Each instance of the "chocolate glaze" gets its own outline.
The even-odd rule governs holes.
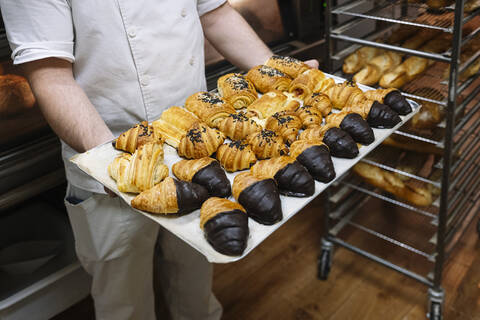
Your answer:
[[[231,256],[238,256],[243,253],[246,247],[249,234],[248,217],[243,211],[236,209],[234,210],[219,213],[205,223],[204,228],[204,233],[207,240],[215,250],[223,254]]]
[[[324,136],[323,141],[329,148],[331,155],[335,157],[343,158],[347,158],[351,159],[356,157],[359,152],[357,145],[353,139],[348,133],[341,129],[336,127],[333,127],[326,131]]]
[[[176,190],[178,210],[178,214],[184,214],[189,213],[195,210],[200,208],[204,201],[205,201],[209,198],[207,189],[200,185],[195,183],[183,181],[178,180],[174,179]]]
[[[201,169],[193,176],[192,181],[193,182],[203,186],[207,189],[210,195],[211,196],[228,198],[231,194],[231,186],[230,182],[226,176],[225,172],[217,161],[215,161]]]
[[[316,145],[310,147],[306,149],[297,157],[297,161],[298,161],[305,167],[315,180],[326,183],[329,182],[335,178],[336,174],[334,167],[328,148],[324,145]]]
[[[280,170],[275,174],[274,178],[278,185],[280,193],[289,196],[301,197],[305,197],[313,195],[315,188],[314,180],[305,167],[304,167],[297,161],[288,164]]]
[[[376,101],[375,101],[372,106],[367,117],[367,121],[369,125],[375,128],[393,128],[397,124],[401,122],[401,119],[398,114],[389,107]]]
[[[405,97],[401,95],[400,91],[396,90],[387,94],[384,99],[384,104],[388,106],[400,115],[406,115],[413,111],[410,105],[407,101]]]
[[[283,219],[283,214],[281,206],[281,202],[277,185],[273,179],[266,179],[257,182],[244,189],[239,195],[238,201],[245,209],[249,217],[262,224],[271,225]]]
[[[375,139],[374,133],[372,129],[364,119],[358,114],[352,113],[345,116],[340,125],[340,128],[348,133],[355,141],[364,145],[368,145],[372,143]]]

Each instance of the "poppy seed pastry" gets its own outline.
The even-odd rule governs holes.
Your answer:
[[[217,160],[208,157],[191,160],[182,160],[176,163],[172,167],[172,172],[180,180],[192,182],[204,186],[208,191],[211,196],[220,197],[229,197],[231,194],[231,185],[224,171]]]
[[[232,189],[234,198],[245,208],[248,215],[250,217],[259,223],[267,225],[271,225],[282,220],[283,216],[279,191],[275,181],[271,178],[265,179],[257,178],[250,172],[243,172],[235,176]]]
[[[213,197],[204,202],[200,210],[200,226],[204,233],[206,239],[215,250],[223,254],[231,256],[238,256],[242,254],[246,248],[249,234],[248,217],[243,207],[239,204],[223,198]]]

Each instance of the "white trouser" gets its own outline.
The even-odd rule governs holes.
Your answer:
[[[131,209],[122,199],[100,194],[93,194],[68,184],[65,203],[74,233],[77,255],[82,265],[93,278],[91,292],[94,301],[97,320],[110,319],[120,320],[125,319],[146,320],[155,319],[155,309],[153,285],[153,268],[155,245],[159,228],[158,224]],[[162,253],[156,257],[158,278],[166,299],[172,319],[220,319],[222,312],[221,306],[211,292],[213,267],[203,256],[168,231],[161,229],[158,239],[157,251]],[[160,320],[163,315],[157,315]]]

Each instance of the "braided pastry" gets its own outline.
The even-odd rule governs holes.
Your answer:
[[[218,128],[223,133],[228,137],[233,140],[242,140],[250,134],[262,130],[261,126],[257,124],[254,120],[246,116],[244,112],[240,112],[238,113],[234,113],[225,118],[219,123]]]
[[[322,182],[327,183],[334,179],[336,175],[331,157],[327,146],[319,140],[315,141],[303,140],[296,140],[291,146],[290,153],[291,157],[295,158],[297,161],[305,167],[315,180]]]
[[[231,194],[231,188],[230,183],[224,171],[217,160],[207,157],[198,159],[192,160],[182,160],[176,163],[172,167],[172,173],[180,180],[196,183],[205,187],[211,196],[222,197],[229,197]]]
[[[251,148],[248,144],[242,141],[233,141],[229,143],[221,145],[218,149],[216,153],[216,157],[225,170],[232,172],[238,171],[250,168],[257,160],[254,153]]]
[[[258,159],[264,159],[288,154],[288,149],[284,143],[282,138],[273,131],[264,129],[264,130],[254,133],[250,135],[246,139],[252,150],[255,154]]]
[[[235,109],[227,102],[218,96],[208,92],[198,92],[188,97],[185,103],[186,109],[195,114],[210,127],[216,127],[219,122],[230,114],[235,113]]]
[[[203,187],[194,183],[176,180],[170,177],[168,177],[160,183],[136,196],[131,202],[131,207],[154,214],[186,214],[200,208],[202,204],[208,197],[208,191]]]
[[[314,180],[308,172],[295,158],[288,156],[282,156],[266,160],[258,161],[250,170],[254,176],[260,179],[269,179],[273,178],[277,183],[280,193],[288,196],[303,197],[314,195],[315,187]]]
[[[329,124],[323,126],[313,127],[308,129],[304,131],[300,134],[300,140],[314,141],[319,140],[326,144],[328,147],[332,156],[336,157],[353,159],[358,155],[359,151],[357,145],[353,139],[346,132],[339,128]]]
[[[248,217],[243,207],[239,204],[223,198],[213,197],[204,202],[200,210],[200,228],[204,231],[205,237],[215,250],[223,254],[231,256],[237,256],[242,255],[247,245],[249,232],[248,221]]]
[[[258,95],[252,82],[246,78],[242,74],[236,73],[229,73],[219,78],[217,82],[217,86],[220,96],[233,106],[236,110],[237,109],[245,108],[258,98]]]
[[[255,177],[251,172],[243,172],[235,176],[232,188],[234,198],[245,208],[249,217],[250,217],[259,223],[266,225],[271,225],[283,219],[283,215],[280,197],[276,182],[272,179],[263,179]]]
[[[186,135],[180,141],[177,151],[179,155],[191,159],[198,159],[212,155],[224,141],[225,137],[223,133],[215,129],[210,128],[205,124],[196,122],[188,131]]]
[[[163,146],[158,143],[148,143],[139,147],[132,155],[125,153],[116,158],[108,167],[109,174],[116,182],[119,191],[124,192],[138,193],[151,188],[167,177],[169,172],[167,166],[163,164]]]
[[[368,145],[372,143],[375,139],[374,133],[372,129],[368,124],[359,114],[355,113],[349,113],[344,111],[339,113],[333,113],[326,117],[326,123],[336,127],[338,127],[348,133],[355,141],[364,145]]]

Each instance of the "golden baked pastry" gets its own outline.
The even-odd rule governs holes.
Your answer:
[[[311,106],[319,110],[324,118],[326,116],[332,111],[332,105],[329,97],[326,95],[322,93],[313,93],[305,98],[304,103],[304,105]]]
[[[291,99],[286,95],[279,91],[270,91],[258,99],[246,108],[248,109],[247,116],[257,117],[260,119],[265,119],[269,117],[278,112],[287,111],[294,111],[301,105],[296,99]]]
[[[301,119],[297,116],[295,112],[284,112],[280,113],[276,113],[267,119],[265,125],[265,129],[271,130],[279,134],[287,144],[291,144],[294,140],[295,141],[299,132],[302,127],[302,123]]]
[[[204,231],[205,237],[215,250],[223,254],[231,256],[238,256],[242,254],[246,248],[249,234],[248,221],[248,217],[243,207],[239,204],[223,198],[213,197],[204,202],[200,210],[200,228]]]
[[[358,143],[364,145],[368,145],[374,142],[375,138],[374,133],[372,129],[368,124],[359,114],[355,113],[349,113],[344,111],[337,113],[333,113],[326,117],[326,124],[329,125],[340,128],[346,132]]]
[[[233,141],[229,143],[221,145],[218,149],[216,155],[218,160],[225,170],[232,172],[238,171],[250,168],[257,160],[254,153],[251,148],[246,142],[240,141]]]
[[[227,102],[218,96],[208,92],[198,92],[188,97],[185,103],[185,106],[187,110],[193,113],[197,116],[209,126],[212,127],[216,127],[221,120],[226,117],[231,113],[235,113],[235,109]]]
[[[229,103],[236,109],[245,108],[258,98],[258,95],[252,82],[246,78],[242,74],[236,73],[230,73],[223,76],[218,79],[217,84],[218,91],[221,97]]]
[[[178,146],[177,152],[181,156],[190,159],[198,159],[212,155],[224,141],[225,137],[223,133],[215,129],[210,128],[204,123],[195,122],[185,135],[183,136]]]
[[[315,180],[326,183],[334,179],[336,175],[330,153],[329,152],[329,148],[319,140],[298,140],[293,142],[290,149],[290,156],[294,158],[305,167]]]
[[[288,154],[288,149],[285,144],[281,136],[277,135],[274,131],[264,129],[264,130],[254,133],[248,136],[246,140],[255,154],[258,159],[265,159],[282,155]]]
[[[322,89],[322,83],[326,77],[324,73],[317,69],[309,69],[301,74],[292,81],[289,88],[289,92],[302,99],[303,99],[313,93],[318,92]]]
[[[9,114],[13,114],[21,111],[25,109],[33,107],[36,101],[29,84],[27,80],[23,77],[18,75],[10,74],[5,75],[0,75],[0,114],[4,115]]]
[[[270,67],[277,69],[294,79],[304,72],[311,68],[307,64],[295,58],[284,56],[274,55],[269,58],[265,64]]]
[[[254,120],[246,116],[245,112],[241,112],[237,113],[234,113],[223,119],[218,125],[218,129],[222,132],[228,137],[233,140],[242,140],[250,134],[262,130],[261,126],[257,124]]]
[[[259,65],[249,70],[246,76],[247,79],[251,81],[259,92],[264,93],[274,90],[287,91],[292,80],[289,76],[278,70],[264,65]]]
[[[163,138],[159,131],[155,131],[153,127],[149,125],[147,121],[143,121],[121,134],[118,138],[114,140],[112,144],[116,149],[132,153],[139,147],[147,143],[152,142],[163,143]]]
[[[155,120],[152,124],[154,131],[160,133],[165,140],[165,142],[175,148],[178,148],[181,138],[185,135],[189,128],[196,122],[200,121],[197,116],[183,108],[177,106],[173,106],[164,111],[159,119]]]
[[[295,112],[298,117],[300,118],[302,126],[302,128],[307,128],[321,125],[323,120],[321,112],[315,107],[311,105],[307,105],[305,104],[301,106],[295,111]]]
[[[109,175],[116,181],[118,190],[124,192],[138,193],[151,188],[168,176],[169,171],[167,166],[163,164],[163,146],[158,143],[148,143],[139,147],[132,155],[125,153],[116,158],[108,167]]]
[[[131,205],[133,208],[155,214],[186,214],[200,208],[204,201],[208,200],[208,191],[203,187],[194,183],[176,180],[168,176],[166,179],[152,188],[142,192],[131,201]]]

